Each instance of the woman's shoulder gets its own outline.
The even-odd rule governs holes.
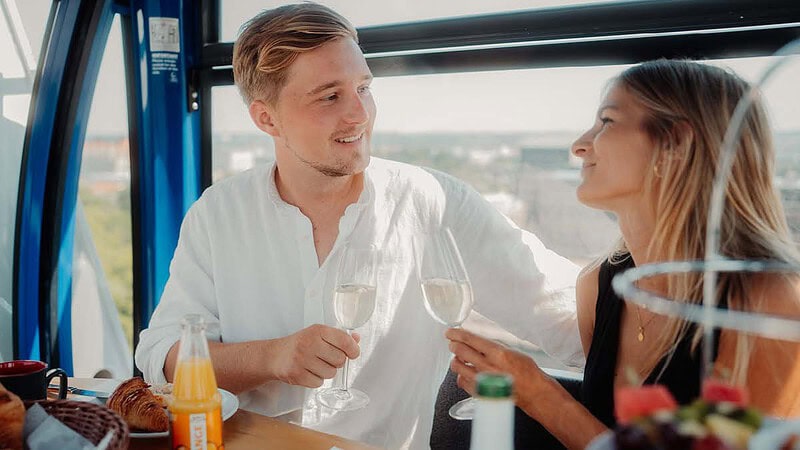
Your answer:
[[[792,274],[762,273],[753,275],[749,281],[748,302],[747,310],[779,316],[800,318],[800,276]]]
[[[579,274],[576,281],[576,296],[578,324],[584,355],[588,355],[591,344],[593,338],[596,315],[596,308],[598,292],[598,285],[600,264],[591,264],[583,269]]]
[[[578,288],[592,286],[596,288],[599,280],[599,275],[601,267],[601,263],[594,262],[582,268],[577,278],[577,284]]]

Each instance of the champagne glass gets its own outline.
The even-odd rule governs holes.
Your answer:
[[[415,243],[415,253],[425,308],[436,321],[448,327],[459,328],[472,309],[473,297],[471,285],[460,253],[449,228],[445,227],[441,229],[425,235],[421,247]],[[474,412],[474,399],[468,398],[453,405],[448,412],[450,416],[458,420],[471,420]]]
[[[373,247],[352,247],[348,245],[343,249],[340,259],[333,302],[334,312],[338,324],[350,334],[355,329],[365,324],[371,316],[375,308],[377,268],[377,250]],[[318,391],[316,398],[323,405],[336,410],[355,410],[365,407],[369,402],[369,397],[364,392],[349,387],[348,378],[350,359],[347,358],[342,373],[342,386],[329,388]]]

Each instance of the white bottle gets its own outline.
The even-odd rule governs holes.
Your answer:
[[[479,373],[476,379],[477,390],[475,413],[472,421],[470,450],[514,450],[514,404],[512,398],[512,380],[510,376],[504,374],[486,373]]]

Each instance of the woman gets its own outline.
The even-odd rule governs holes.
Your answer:
[[[573,144],[572,153],[583,161],[582,182],[577,191],[578,199],[587,206],[615,213],[623,237],[615,250],[583,270],[577,282],[578,324],[587,361],[582,389],[582,403],[578,403],[528,357],[459,329],[447,331],[454,357],[450,367],[458,374],[458,385],[472,393],[477,371],[502,371],[514,375],[517,405],[546,428],[568,448],[583,448],[596,436],[614,425],[613,388],[629,384],[626,372],[634,371],[643,382],[665,384],[682,404],[699,395],[701,358],[699,349],[700,335],[698,328],[679,319],[660,316],[618,298],[609,285],[614,275],[632,266],[674,260],[703,259],[709,199],[722,140],[734,109],[749,87],[745,81],[723,69],[688,61],[658,60],[630,67],[611,83],[597,113],[595,124]],[[772,184],[774,155],[766,116],[759,103],[749,110],[728,185],[722,227],[722,254],[733,259],[756,259],[795,263],[800,260],[788,231],[779,197]],[[799,415],[800,345],[722,330],[714,339],[716,373],[748,388],[753,404],[772,416]],[[800,318],[800,284],[795,276],[733,273],[719,275],[720,307]],[[702,273],[643,280],[640,287],[678,301],[702,301]]]

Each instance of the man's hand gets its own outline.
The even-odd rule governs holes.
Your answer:
[[[358,335],[350,336],[343,330],[319,324],[315,324],[284,338],[275,340],[275,351],[272,356],[273,360],[272,369],[275,378],[288,384],[316,388],[322,385],[324,379],[329,379],[334,377],[338,368],[343,366],[347,358],[353,359],[359,357]]]

